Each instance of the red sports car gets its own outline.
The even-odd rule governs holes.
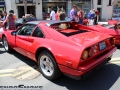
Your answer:
[[[33,60],[38,63],[38,66],[43,76],[50,80],[52,80],[58,78],[62,73],[66,75],[75,79],[80,79],[89,74],[93,73],[93,71],[96,71],[99,67],[103,65],[110,60],[112,55],[116,50],[116,48],[114,44],[114,38],[111,36],[94,31],[87,30],[85,29],[81,29],[82,26],[76,23],[77,22],[67,21],[33,21],[25,24],[17,30],[15,31],[9,30],[5,31],[3,35],[2,34],[2,39],[4,47],[7,52],[12,52],[10,51],[14,50]]]
[[[108,24],[116,25],[119,21],[120,20],[108,20]]]
[[[112,25],[114,24],[109,24],[105,25],[106,24],[102,25],[89,26],[90,29],[96,31],[103,33],[105,33],[111,35],[115,37],[115,43],[116,45],[120,45],[120,24]]]

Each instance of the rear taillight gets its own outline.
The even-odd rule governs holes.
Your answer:
[[[89,56],[90,58],[93,54],[93,49],[91,47],[88,52],[89,52]]]
[[[113,45],[115,44],[115,38],[110,38],[110,42],[112,46]]]
[[[93,55],[93,50],[90,46],[90,48],[85,49],[82,54],[82,60],[85,60]]]
[[[88,50],[84,50],[82,54],[82,59],[85,60],[88,58],[89,54]]]

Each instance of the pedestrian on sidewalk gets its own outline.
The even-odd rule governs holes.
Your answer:
[[[97,9],[96,13],[97,17],[97,23],[98,23],[100,15],[100,13]]]
[[[94,21],[95,13],[94,14],[93,10],[90,10],[89,14],[88,12],[88,24],[89,26],[93,26],[94,25]]]
[[[0,17],[3,18],[3,12],[4,11],[0,10]]]
[[[76,7],[77,6],[73,5],[72,10],[70,12],[70,20],[72,21],[76,21],[77,15]]]
[[[59,9],[58,9],[56,14],[55,15],[56,20],[60,20],[60,18],[59,18],[61,10]]]
[[[3,11],[3,16],[2,21],[4,22],[6,20],[7,16],[7,12],[5,11]],[[4,27],[6,30],[7,24],[7,22],[4,23]]]
[[[10,9],[9,14],[6,19],[3,23],[4,25],[7,21],[7,29],[10,30],[15,30],[16,28],[16,23],[15,25],[16,19],[17,21],[16,15],[15,15],[13,10],[11,10]]]
[[[65,10],[61,10],[60,15],[59,16],[60,20],[65,20],[66,17]]]
[[[80,9],[77,13],[79,20],[79,22],[78,23],[83,25],[84,15],[84,13],[82,9]]]
[[[50,19],[51,20],[56,20],[55,16],[55,12],[53,8],[51,8]]]

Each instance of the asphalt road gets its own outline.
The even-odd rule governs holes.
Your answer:
[[[33,77],[35,74],[30,78],[28,80],[26,79],[22,79],[23,77],[21,78],[21,74],[15,72],[19,67],[23,66],[33,66],[37,65],[36,63],[27,58],[20,54],[16,52],[14,52],[11,54],[6,53],[4,50],[4,49],[0,43],[0,86],[16,86],[20,85],[29,86],[43,86],[42,89],[43,90],[120,90],[120,70],[120,49],[117,49],[117,50],[114,54],[111,61],[98,71],[96,72],[92,75],[86,79],[84,80],[79,80],[79,81],[69,78],[65,76],[62,76],[58,79],[54,81],[50,81],[46,79],[40,74],[38,75],[39,76]],[[35,72],[33,71],[32,73],[32,71],[28,73],[27,76]],[[22,71],[22,72],[26,72],[24,71],[28,69],[27,68]],[[25,73],[22,74],[22,75],[25,74]],[[14,75],[12,74],[15,73]],[[0,90],[2,90],[1,88]],[[25,75],[24,76],[25,78]]]

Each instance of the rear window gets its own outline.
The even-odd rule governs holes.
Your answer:
[[[63,23],[58,23],[50,25],[49,27],[54,29],[55,30],[56,30],[61,33],[65,35],[66,36],[71,36],[77,34],[79,34],[85,32],[89,32],[86,30],[81,30],[79,24],[78,24],[74,22],[67,22]]]

